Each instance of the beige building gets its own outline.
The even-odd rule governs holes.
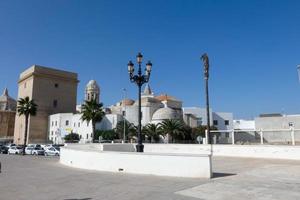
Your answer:
[[[15,118],[16,110],[16,100],[15,100],[9,96],[7,88],[6,87],[3,93],[0,97],[0,140],[3,141],[11,140],[13,139],[14,131]]]
[[[28,143],[43,143],[48,141],[48,116],[57,113],[75,113],[76,111],[77,88],[78,80],[77,74],[75,73],[34,65],[21,73],[18,83],[18,99],[28,96],[31,100],[32,98],[38,106],[37,115],[29,118],[28,135]],[[25,122],[24,116],[20,116],[16,115],[14,135],[14,142],[22,145],[24,136]]]

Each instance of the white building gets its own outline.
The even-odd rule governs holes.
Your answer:
[[[158,95],[160,96],[155,96],[152,92],[149,85],[147,84],[144,91],[141,95],[141,107],[142,117],[141,122],[143,127],[149,123],[154,123],[156,124],[163,121],[165,119],[182,119],[182,102],[173,97],[166,94]],[[110,110],[112,114],[120,115],[124,115],[126,120],[135,125],[138,125],[138,102],[131,99],[124,99],[114,105],[110,106]]]
[[[81,117],[83,116],[79,113],[76,114],[72,113],[58,113],[49,116],[49,124],[48,139],[54,143],[59,144],[64,143],[63,139],[66,135],[71,133],[75,133],[79,134],[80,139],[80,143],[86,143],[91,142],[92,138],[92,124],[82,120]],[[100,123],[96,123],[96,130],[110,130],[115,128],[118,122],[123,119],[121,115],[113,114],[106,114]],[[85,100],[96,99],[99,103],[100,97],[100,89],[98,85],[95,80],[91,80],[87,85],[85,91]],[[81,112],[81,105],[77,105],[76,108],[77,112]]]
[[[240,119],[236,120],[233,120],[233,124],[234,130],[255,130],[255,121],[253,120],[247,120]]]
[[[183,110],[184,119],[186,123],[192,127],[195,127],[201,125],[207,125],[207,117],[206,110],[205,108],[195,107],[184,107]],[[218,130],[231,130],[233,127],[233,115],[232,113],[224,112],[213,112],[211,108],[210,111],[210,125],[216,126]],[[198,122],[196,123],[191,124],[193,123],[191,122],[192,117]],[[188,123],[187,120],[191,120]]]

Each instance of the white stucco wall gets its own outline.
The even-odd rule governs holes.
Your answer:
[[[212,174],[211,159],[210,155],[173,154],[157,153],[147,153],[125,152],[99,151],[96,148],[92,149],[88,148],[86,149],[78,148],[72,145],[68,145],[68,146],[61,148],[60,162],[65,165],[78,168],[84,169],[105,171],[112,172],[125,173],[144,174],[162,176],[187,177],[192,178],[211,178]]]

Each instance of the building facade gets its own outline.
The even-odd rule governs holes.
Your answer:
[[[78,80],[76,73],[69,72],[50,68],[36,65],[34,65],[21,73],[18,83],[18,98],[24,98],[27,96],[31,99],[33,99],[38,106],[36,116],[30,116],[28,126],[28,143],[44,143],[48,141],[48,119],[49,115],[57,113],[75,113],[76,109],[77,89]],[[24,139],[25,120],[23,116],[16,115],[15,121],[14,142],[18,144],[22,144]]]
[[[13,98],[9,96],[7,88],[6,87],[2,94],[0,97],[0,141],[4,141],[2,142],[8,141],[12,141],[13,139],[14,131],[15,119],[17,102]]]

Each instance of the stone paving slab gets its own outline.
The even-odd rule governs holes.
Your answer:
[[[150,200],[231,200],[239,199],[284,200],[300,200],[300,161],[256,159],[213,157],[213,164],[214,178],[210,180],[199,179],[176,178],[125,174],[119,173],[103,173],[96,171],[81,170],[67,167],[59,164],[58,158],[50,157],[18,156],[12,155],[0,155],[0,160],[2,163],[2,172],[0,175],[0,200],[114,200],[118,199],[123,200],[133,200],[137,199]]]

